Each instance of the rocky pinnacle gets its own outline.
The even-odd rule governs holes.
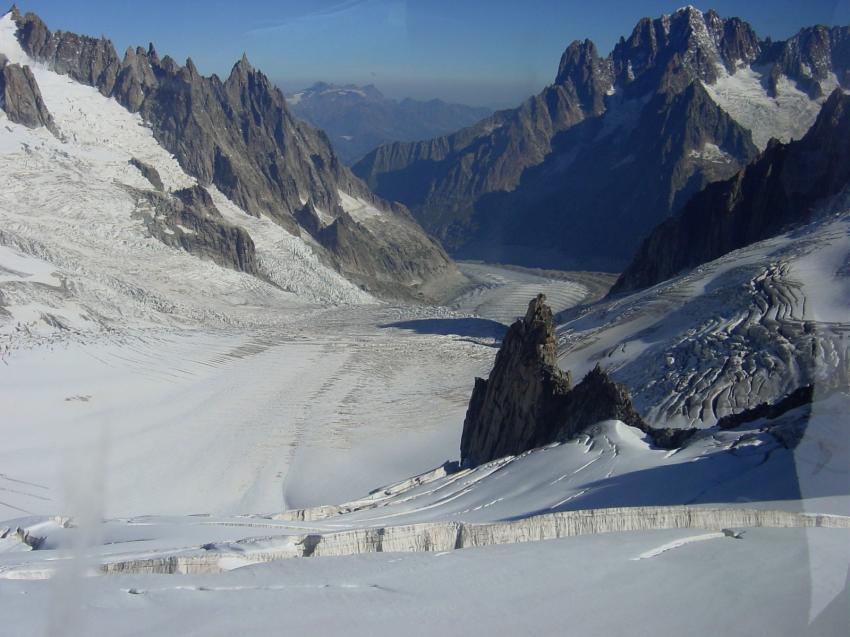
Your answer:
[[[612,381],[599,366],[590,371],[576,386],[572,388],[570,374],[558,368],[554,319],[544,295],[540,294],[530,302],[526,316],[511,326],[496,357],[494,366],[488,379],[477,378],[465,418],[461,443],[461,458],[463,466],[472,467],[508,455],[515,455],[550,443],[567,441],[585,432],[594,425],[605,420],[619,420],[646,433],[654,445],[664,448],[675,448],[685,443],[695,431],[654,428],[645,423],[634,408],[626,388]]]

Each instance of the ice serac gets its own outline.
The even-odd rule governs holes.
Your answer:
[[[0,107],[5,111],[8,118],[12,121],[31,128],[45,127],[58,137],[58,132],[52,116],[43,100],[38,84],[29,67],[9,63],[6,57],[0,54]]]
[[[332,219],[346,218],[341,192],[374,208],[385,223],[362,224],[361,220],[345,219],[362,227],[350,235],[347,252],[333,253],[333,243],[315,243],[323,258],[345,272],[350,280],[390,296],[416,296],[430,283],[459,277],[456,268],[440,246],[430,239],[402,207],[378,198],[337,159],[325,134],[293,118],[282,93],[243,56],[224,81],[215,76],[203,77],[190,58],[183,67],[166,55],[161,59],[153,47],[130,49],[119,59],[110,41],[49,30],[38,16],[29,14],[17,18],[19,43],[30,56],[54,70],[97,88],[149,123],[158,142],[175,155],[184,170],[206,185],[212,184],[250,215],[270,217],[296,236],[304,232],[294,215],[308,202]],[[390,251],[409,267],[394,271],[396,262],[386,259],[368,259],[369,254]]]
[[[680,214],[662,223],[644,241],[630,265],[621,275],[611,292],[618,293],[649,286],[669,278],[680,271],[705,263],[743,246],[779,234],[793,224],[804,223],[812,219],[818,205],[845,190],[850,182],[850,97],[837,88],[827,101],[813,127],[801,140],[785,144],[773,141],[759,159],[729,180],[711,185],[688,202]]]
[[[712,100],[702,86],[740,64],[751,62],[761,50],[751,27],[736,19],[725,20],[712,12],[704,14],[691,7],[654,20],[646,18],[603,59],[591,41],[574,41],[562,55],[554,83],[515,110],[503,111],[453,135],[411,144],[392,144],[378,148],[353,167],[378,193],[408,204],[419,222],[457,256],[545,267],[622,270],[643,236],[708,183],[728,178],[758,155],[749,132]]]
[[[488,380],[477,378],[464,423],[461,444],[462,463],[466,466],[473,466],[509,455],[514,455],[549,443],[569,440],[596,423],[607,420],[618,420],[641,429],[656,437],[656,442],[681,443],[681,437],[671,437],[667,431],[651,430],[634,409],[626,389],[610,380],[600,368],[593,369],[573,388],[570,375],[558,367],[553,315],[542,294],[530,302],[526,316],[512,325],[505,337]]]

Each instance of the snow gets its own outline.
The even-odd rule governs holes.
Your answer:
[[[30,60],[18,41],[16,36],[17,30],[17,26],[12,18],[12,13],[10,11],[0,16],[0,50],[6,57],[10,63],[23,64],[29,64]]]
[[[683,547],[693,543],[700,542],[727,537],[723,532],[714,532],[710,533],[695,535],[674,540],[661,545],[643,553],[633,559],[638,560],[651,559],[669,551]]]
[[[712,163],[727,164],[735,160],[733,157],[715,144],[706,141],[700,150],[691,150],[689,156],[693,158],[698,159]]]
[[[703,542],[650,560],[632,561],[633,557],[660,543],[681,537],[681,530],[580,537],[543,543],[488,547],[445,554],[389,554],[308,560],[295,560],[234,570],[224,575],[188,576],[112,576],[53,582],[0,581],[0,597],[11,601],[4,605],[4,619],[26,634],[42,634],[49,630],[72,636],[98,634],[262,634],[275,625],[303,634],[396,635],[470,634],[548,634],[568,623],[570,632],[586,635],[616,634],[627,623],[632,634],[660,636],[690,634],[703,626],[730,635],[805,635],[810,607],[806,547],[814,545],[827,552],[847,542],[846,532],[832,529],[798,530],[765,529],[748,531],[744,541]],[[814,627],[814,634],[841,634],[841,616],[848,614],[845,596]]]
[[[474,288],[454,301],[452,308],[458,311],[472,313],[479,317],[509,325],[519,317],[524,316],[528,301],[539,293],[546,294],[548,304],[557,312],[576,305],[584,300],[588,293],[588,288],[578,282],[552,278],[531,272],[473,263],[461,263],[460,268],[464,275],[476,284]]]
[[[343,209],[358,223],[362,223],[372,221],[384,221],[385,214],[372,205],[358,198],[352,196],[340,190],[338,192]]]
[[[722,67],[717,69],[720,77],[714,84],[703,84],[709,94],[716,103],[741,125],[752,132],[754,144],[763,151],[772,136],[784,142],[801,138],[815,121],[825,97],[813,100],[785,76],[779,78],[776,97],[771,97],[767,90],[767,70],[741,66],[731,75]],[[828,96],[830,90],[838,85],[834,76],[824,84],[824,95]]]
[[[96,91],[36,65],[9,43],[8,16],[0,21],[0,50],[12,51],[11,58],[30,63],[63,139],[57,139],[44,129],[31,130],[11,122],[0,111],[0,260],[2,307],[0,314],[0,355],[27,343],[68,337],[71,333],[94,334],[118,327],[273,324],[280,310],[312,303],[374,303],[374,299],[320,262],[310,246],[268,220],[250,217],[214,190],[215,203],[229,221],[246,229],[255,241],[260,270],[269,283],[252,276],[228,270],[166,246],[149,236],[140,215],[149,214],[145,203],[137,201],[127,187],[150,189],[150,184],[128,162],[133,156],[156,167],[167,188],[174,189],[193,185],[196,181],[184,173],[175,159],[158,144],[140,118]]]
[[[644,291],[598,305],[566,320],[559,328],[560,364],[578,379],[599,363],[629,388],[638,410],[653,423],[665,426],[709,426],[722,415],[778,399],[804,382],[822,382],[846,364],[848,354],[844,336],[850,312],[847,260],[850,256],[850,215],[845,211],[792,233],[754,244]]]
[[[56,275],[53,267],[47,262],[18,252],[0,244],[0,283],[17,282],[39,283],[43,285],[56,287],[61,284],[61,280]]]

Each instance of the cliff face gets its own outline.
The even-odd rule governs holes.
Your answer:
[[[44,127],[51,131],[54,135],[58,135],[53,118],[44,102],[38,85],[29,67],[16,64],[9,64],[7,58],[0,54],[0,106],[11,121],[32,128]]]
[[[184,170],[206,185],[212,184],[249,214],[268,216],[297,236],[302,230],[294,215],[308,203],[332,219],[345,217],[343,196],[355,198],[374,208],[386,222],[385,227],[375,224],[354,234],[347,253],[322,254],[357,283],[371,287],[376,280],[389,295],[413,295],[422,283],[458,274],[442,248],[430,239],[401,206],[379,199],[337,159],[325,134],[293,118],[282,93],[243,56],[223,82],[217,76],[203,77],[190,59],[182,67],[169,57],[160,58],[153,47],[129,49],[121,60],[108,40],[50,31],[36,15],[16,16],[19,40],[27,54],[55,71],[97,88],[102,94],[113,98],[149,123],[158,142],[175,155]],[[359,268],[369,254],[387,247],[397,253],[399,260],[411,264],[406,270],[394,271],[392,262],[380,259],[365,270]]]
[[[841,192],[850,182],[850,97],[837,88],[825,104],[815,124],[803,139],[787,144],[772,142],[759,159],[728,181],[713,184],[692,198],[678,215],[662,223],[644,241],[630,265],[621,275],[611,292],[618,293],[649,286],[669,278],[681,271],[712,260],[743,246],[778,234],[791,225],[809,221],[817,204]]]

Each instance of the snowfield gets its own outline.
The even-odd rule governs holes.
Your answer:
[[[713,84],[703,84],[713,100],[741,125],[752,132],[754,143],[760,150],[764,150],[772,136],[785,143],[802,137],[814,122],[824,101],[839,84],[833,73],[822,85],[823,98],[812,99],[784,76],[780,77],[775,98],[769,94],[767,86],[767,70],[753,68],[746,66],[738,68],[731,74],[722,66],[717,68],[720,78]]]

